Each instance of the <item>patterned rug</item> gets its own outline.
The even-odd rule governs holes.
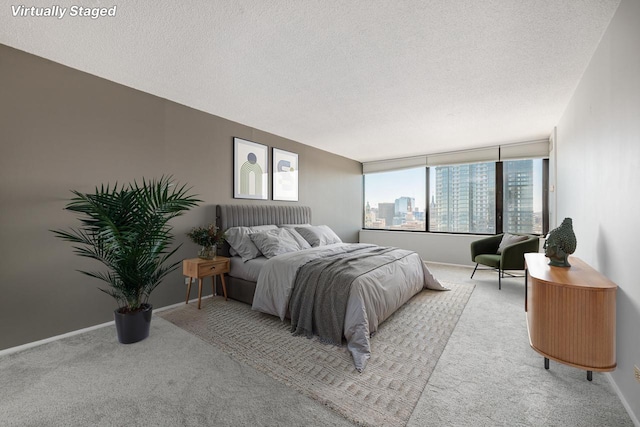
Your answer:
[[[405,426],[473,290],[473,285],[442,283],[452,290],[443,292],[424,290],[409,301],[381,325],[371,341],[372,355],[363,374],[356,371],[350,354],[346,348],[323,344],[316,340],[292,335],[289,330],[290,324],[272,316],[253,311],[249,305],[219,297],[203,300],[201,311],[194,303],[156,314],[221,349],[235,359],[326,405],[344,417],[358,424],[376,426]]]

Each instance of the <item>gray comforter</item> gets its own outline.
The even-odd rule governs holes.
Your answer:
[[[387,253],[396,259],[357,276],[350,284],[343,323],[343,334],[357,370],[362,372],[370,357],[370,336],[377,331],[379,325],[413,296],[424,288],[446,290],[431,274],[417,253],[409,251],[397,249]],[[258,278],[253,304],[253,309],[280,317],[281,321],[291,316],[289,306],[299,272],[303,266],[316,260],[329,258],[339,254],[344,254],[358,248],[377,247],[369,244],[347,244],[341,243],[284,254],[272,258],[263,265]]]
[[[302,266],[298,272],[289,304],[292,332],[297,335],[318,336],[325,342],[341,346],[343,336],[344,322],[348,299],[352,285],[355,279],[373,270],[408,255],[406,250],[399,254],[397,249],[387,247],[351,246],[345,252],[313,260]]]

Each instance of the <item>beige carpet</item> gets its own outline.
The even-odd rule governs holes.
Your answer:
[[[291,335],[288,322],[283,323],[278,318],[253,311],[248,305],[219,297],[204,300],[201,311],[193,304],[162,312],[158,315],[210,343],[214,344],[237,360],[247,364],[298,391],[321,402],[357,424],[381,426],[385,425],[402,426],[406,424],[473,290],[473,285],[445,283],[452,290],[444,292],[425,290],[413,298],[384,323],[371,341],[372,357],[363,373],[358,373],[346,348],[323,344],[314,339]]]

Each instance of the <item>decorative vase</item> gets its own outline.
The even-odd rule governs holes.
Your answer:
[[[202,246],[198,253],[198,257],[202,259],[205,259],[210,260],[215,259],[216,255],[216,249],[217,249],[215,245],[211,246]]]
[[[114,311],[114,318],[119,342],[123,344],[129,344],[138,342],[146,339],[149,335],[150,325],[152,314],[152,305],[148,304],[142,304],[141,309],[135,312],[129,313],[121,313],[119,308]]]

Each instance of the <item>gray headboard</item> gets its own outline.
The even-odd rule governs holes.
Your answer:
[[[307,206],[297,206],[251,205],[216,205],[216,224],[220,230],[226,231],[228,228],[238,226],[245,226],[293,224],[300,224],[311,223],[311,208]],[[225,242],[224,246],[219,249],[219,255],[228,256],[229,245]]]

